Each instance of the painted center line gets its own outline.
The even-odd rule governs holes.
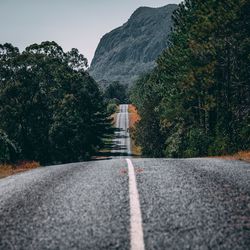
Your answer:
[[[139,198],[139,194],[137,189],[136,178],[135,174],[134,167],[130,159],[126,159],[128,165],[129,185],[129,189],[130,209],[130,242],[131,250],[145,250],[143,234],[142,219],[140,205]]]

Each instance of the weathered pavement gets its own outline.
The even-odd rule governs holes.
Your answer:
[[[250,243],[250,164],[242,162],[213,159],[135,159],[131,158],[132,168],[135,174],[135,190],[131,189],[133,173],[128,172],[128,163],[125,157],[109,160],[78,163],[40,168],[0,180],[0,249],[135,249],[131,243],[132,239],[140,239],[139,230],[132,233],[131,225],[142,226],[143,246],[147,249],[249,249]],[[138,191],[139,199],[137,204],[135,191]],[[142,222],[137,219],[140,209]],[[126,146],[121,153],[128,152]],[[134,219],[131,223],[131,212]],[[121,144],[128,145],[126,141]],[[127,107],[122,113],[126,113]]]

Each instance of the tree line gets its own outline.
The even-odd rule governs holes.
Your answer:
[[[104,100],[107,106],[107,108],[108,114],[112,115],[114,113],[118,110],[118,106],[121,104],[123,104],[128,103],[129,99],[128,94],[128,86],[125,85],[120,83],[119,81],[113,81],[103,88],[103,92]]]
[[[163,156],[172,157],[189,157],[224,154],[250,149],[250,66],[249,62],[250,58],[250,2],[246,0],[223,0],[219,1],[209,0],[184,0],[173,14],[173,28],[168,47],[157,60],[157,65],[154,70],[142,76],[136,83],[131,92],[131,99],[137,108],[141,119],[136,128],[136,143],[142,147],[142,154],[150,156],[159,157]]]
[[[19,49],[8,43],[0,45],[0,162],[13,162],[19,160],[33,160],[41,162],[42,164],[71,162],[88,159],[103,145],[103,138],[112,133],[111,122],[106,111],[102,94],[96,82],[89,75],[87,71],[87,60],[76,48],[66,53],[56,42],[42,42],[44,43],[30,45],[21,54]]]

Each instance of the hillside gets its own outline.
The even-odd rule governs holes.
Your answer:
[[[103,36],[98,46],[90,68],[90,73],[97,82],[102,82],[119,81],[124,84],[131,84],[139,75],[152,69],[155,65],[155,60],[167,46],[168,38],[172,26],[171,16],[177,5],[172,4],[159,8],[140,7],[136,10],[125,24],[118,28]]]

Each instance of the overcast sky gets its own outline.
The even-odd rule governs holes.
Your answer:
[[[166,5],[170,3],[180,3],[180,0],[0,0],[0,43],[9,42],[23,50],[27,46],[33,43],[39,43],[46,40],[55,41],[67,51],[74,47],[79,49],[88,59],[91,62],[96,48],[102,36],[106,33],[126,22],[136,8],[143,6],[158,7]]]

